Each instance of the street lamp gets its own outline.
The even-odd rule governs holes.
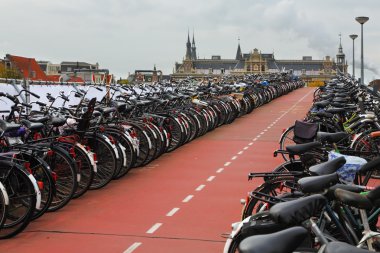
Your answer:
[[[353,58],[352,73],[352,77],[355,78],[355,53],[354,44],[354,40],[359,36],[355,34],[352,34],[348,36],[353,40],[353,52],[352,50]]]
[[[361,24],[361,84],[364,84],[364,66],[363,49],[363,24],[367,22],[369,19],[369,17],[360,16],[355,18],[356,21]]]

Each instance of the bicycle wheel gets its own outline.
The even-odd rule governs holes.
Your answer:
[[[53,177],[55,181],[55,185],[56,191],[52,201],[47,211],[54,211],[58,210],[67,205],[74,195],[77,188],[77,168],[75,162],[68,152],[62,148],[55,145],[51,147],[52,152],[48,152],[44,155],[43,160],[47,162],[51,169]]]
[[[86,193],[90,186],[93,180],[95,173],[90,156],[94,155],[93,154],[86,150],[84,146],[80,144],[76,144],[74,145],[70,144],[66,144],[66,148],[72,148],[74,152],[75,156],[75,160],[77,172],[77,188],[73,196],[73,198],[77,198],[81,196],[85,193]]]
[[[115,151],[113,146],[105,138],[105,137],[98,134],[87,134],[85,137],[86,143],[97,156],[97,171],[95,174],[90,187],[91,190],[95,189],[99,189],[107,185],[112,179],[115,173],[116,168],[117,164],[117,159],[116,154],[117,150]]]
[[[28,175],[20,165],[5,161],[0,161],[0,178],[4,186],[9,198],[9,202],[4,223],[0,229],[0,239],[9,238],[14,236],[23,231],[30,222],[36,206],[36,193],[32,182]]]
[[[30,157],[30,169],[33,175],[36,180],[40,190],[41,194],[41,202],[40,209],[36,209],[32,217],[32,221],[42,216],[48,209],[51,204],[54,195],[56,191],[55,187],[55,183],[53,179],[52,173],[49,166],[45,161],[40,158],[36,157]]]
[[[268,210],[272,205],[270,202],[270,197],[277,197],[285,193],[289,193],[294,190],[289,187],[295,184],[295,177],[284,177],[280,178],[276,178],[266,181],[255,189],[250,195],[247,200],[243,209],[242,216],[242,220],[257,213],[259,213]]]
[[[294,125],[284,131],[281,136],[280,139],[279,144],[280,142],[280,150],[285,150],[287,146],[294,145],[296,144],[293,139],[294,137]],[[286,154],[281,154],[283,158],[285,161],[289,161],[290,159],[288,155]]]
[[[29,173],[31,173],[35,179],[39,190],[41,195],[41,199],[39,208],[34,210],[35,211],[32,217],[32,220],[36,219],[44,214],[48,209],[50,205],[54,195],[55,191],[55,186],[49,165],[42,159],[36,156],[37,154],[26,152],[21,152],[17,153],[15,161],[21,166],[25,166]]]
[[[5,221],[7,209],[8,209],[9,201],[8,193],[7,193],[5,188],[3,184],[0,181],[0,229]]]

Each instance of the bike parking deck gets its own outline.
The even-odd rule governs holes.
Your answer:
[[[170,153],[165,154],[145,167],[134,169],[126,176],[112,182],[103,189],[88,192],[83,196],[70,202],[68,206],[56,212],[46,214],[38,220],[32,222],[25,231],[12,239],[0,241],[0,252],[8,253],[35,252],[116,252],[120,253],[143,252],[222,252],[226,240],[220,235],[231,230],[230,224],[239,220],[241,207],[238,200],[246,197],[248,191],[255,188],[260,180],[247,181],[248,172],[269,171],[283,161],[281,157],[273,158],[273,151],[279,147],[278,141],[283,130],[293,124],[296,119],[302,119],[306,114],[312,102],[314,88],[301,88],[256,109],[252,113],[237,119],[231,124],[220,127]]]

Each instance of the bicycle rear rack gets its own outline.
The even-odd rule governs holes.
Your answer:
[[[301,176],[305,173],[301,171],[291,171],[289,172],[252,172],[248,174],[248,179],[249,181],[253,179],[253,178],[262,177],[269,177],[267,178],[274,177],[282,177],[286,176],[291,177]]]

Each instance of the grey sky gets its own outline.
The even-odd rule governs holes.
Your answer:
[[[64,60],[75,61],[99,62],[101,67],[108,68],[118,77],[125,77],[136,69],[152,69],[154,64],[166,74],[172,73],[175,61],[181,61],[184,55],[188,27],[191,34],[194,27],[197,51],[200,58],[209,58],[213,55],[220,55],[224,58],[235,58],[237,39],[240,35],[242,51],[247,53],[256,47],[264,53],[274,52],[277,59],[300,59],[304,55],[311,55],[316,60],[328,55],[335,57],[338,49],[339,39],[338,33],[342,33],[343,50],[350,65],[352,61],[352,40],[347,36],[352,33],[360,34],[360,25],[353,19],[357,16],[369,16],[370,20],[364,25],[365,59],[368,69],[365,73],[367,81],[380,77],[380,57],[378,46],[380,40],[379,23],[380,0],[320,0],[316,1],[306,0],[206,0],[67,0],[63,1],[53,0],[0,0],[0,57],[7,53],[35,58],[39,60],[48,60],[58,63]],[[360,37],[355,41],[357,68],[360,60]]]

